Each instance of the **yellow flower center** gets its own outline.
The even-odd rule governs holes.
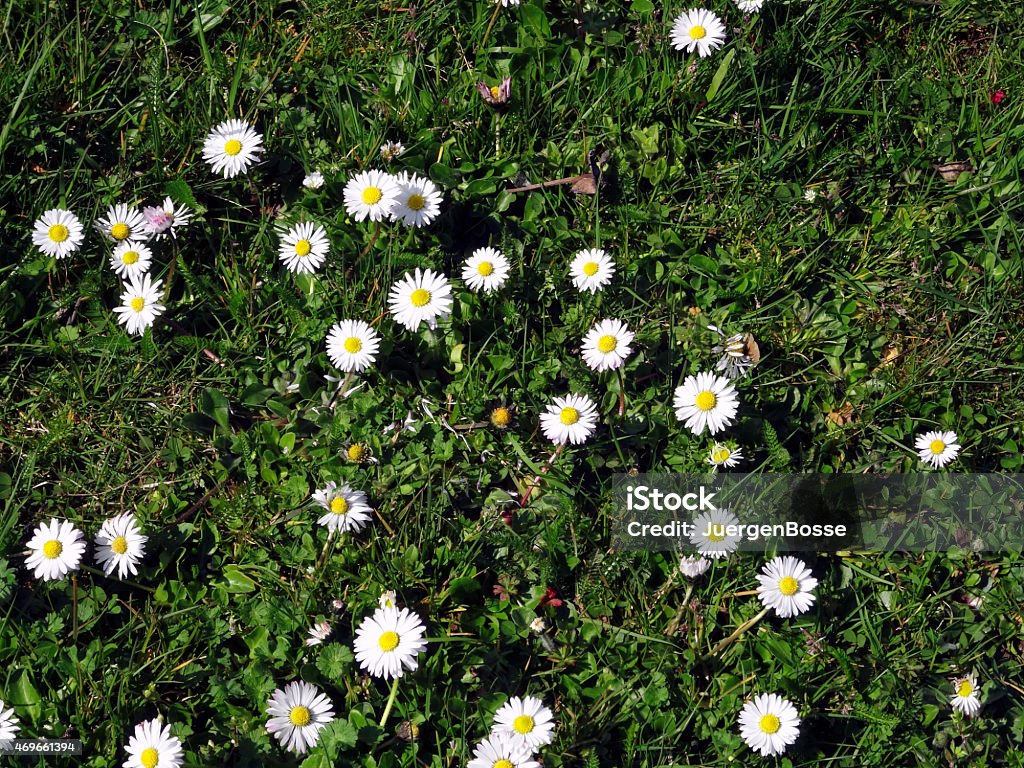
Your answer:
[[[289,714],[289,719],[292,725],[296,727],[303,727],[309,724],[311,720],[311,715],[310,711],[307,707],[299,705],[292,708]]]
[[[145,306],[145,299],[141,297],[134,297],[130,302],[130,306],[132,310],[138,313],[142,311]]]
[[[779,731],[781,726],[779,718],[772,714],[765,714],[760,720],[759,725],[762,731],[767,734],[773,734]]]
[[[353,354],[360,352],[363,346],[361,340],[356,337],[349,337],[344,342],[343,346],[348,353]]]
[[[349,507],[349,505],[346,499],[342,497],[335,497],[330,504],[331,511],[335,514],[342,515],[346,513]]]
[[[694,25],[690,30],[690,37],[695,40],[699,40],[704,38],[707,33],[705,27],[698,25]]]
[[[347,455],[350,460],[356,462],[360,462],[364,460],[366,456],[366,449],[362,444],[354,443],[347,450]]]
[[[490,276],[494,270],[493,263],[485,261],[478,264],[477,269],[479,275],[485,277]]]
[[[138,262],[140,257],[138,252],[133,250],[129,250],[122,254],[122,262],[127,265],[132,265]]]
[[[399,644],[399,635],[393,631],[385,631],[380,637],[378,642],[381,650],[385,652],[392,652]]]
[[[425,205],[426,201],[422,195],[414,193],[408,198],[407,205],[411,210],[418,211],[422,209]]]
[[[605,335],[598,340],[597,347],[600,352],[607,354],[615,350],[617,346],[617,341],[614,335]]]
[[[410,300],[413,306],[418,307],[422,307],[429,303],[431,299],[431,294],[427,289],[419,288],[413,291],[410,296]]]
[[[503,758],[498,760],[493,764],[492,768],[515,768],[513,762]]]
[[[960,683],[957,689],[957,695],[961,697],[969,697],[973,693],[974,689],[969,679],[963,679]]]
[[[560,420],[562,424],[569,426],[576,424],[579,420],[579,413],[577,409],[570,407],[564,407],[560,413]]]
[[[303,257],[307,256],[311,251],[311,244],[309,240],[303,239],[297,241],[294,248],[296,255]]]
[[[110,546],[113,552],[120,555],[125,554],[128,548],[128,544],[126,538],[123,536],[119,536],[112,541]]]
[[[48,231],[48,235],[51,241],[59,243],[67,240],[70,234],[68,228],[61,224],[55,224],[50,226]]]
[[[227,155],[232,156],[238,155],[242,149],[242,142],[236,139],[231,139],[225,143],[224,150]]]
[[[492,99],[497,100],[500,94],[500,90],[499,86],[493,86],[489,88]]]
[[[148,747],[140,753],[139,759],[144,768],[156,768],[159,763],[159,753],[154,747]]]
[[[799,589],[798,581],[793,576],[786,576],[779,581],[778,588],[781,593],[786,596],[791,596],[797,593]]]
[[[510,410],[505,407],[496,407],[491,414],[491,422],[497,426],[502,427],[508,426],[511,423],[512,417]]]
[[[731,451],[725,447],[721,447],[713,451],[712,456],[712,461],[717,464],[723,464],[728,461],[731,455]]]
[[[56,540],[50,540],[45,543],[43,547],[43,553],[47,558],[52,559],[59,557],[63,551],[63,547],[60,541]]]
[[[705,391],[698,393],[695,399],[695,406],[700,410],[705,412],[714,409],[717,403],[717,398],[715,394],[709,391]]]
[[[946,448],[946,444],[941,440],[936,439],[931,442],[929,447],[932,454],[936,455],[940,455],[944,452]]]
[[[584,264],[582,269],[583,273],[587,276],[593,276],[597,273],[599,269],[599,265],[595,262],[590,261]]]
[[[515,718],[513,722],[513,729],[520,734],[528,734],[532,732],[534,728],[534,722],[533,718],[526,714],[522,714]]]
[[[725,528],[724,524],[716,523],[712,523],[707,536],[708,541],[717,543],[723,541],[725,538]]]
[[[383,195],[382,191],[378,187],[370,186],[363,190],[361,197],[364,204],[369,205],[375,205],[382,199]]]
[[[130,228],[126,223],[118,222],[113,225],[110,230],[110,233],[113,238],[118,241],[126,239],[130,233]]]

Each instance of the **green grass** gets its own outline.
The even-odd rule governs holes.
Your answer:
[[[780,765],[1020,765],[1024,717],[1024,584],[1019,553],[807,554],[819,584],[815,609],[796,619],[767,618],[715,657],[708,652],[761,608],[752,596],[762,555],[734,555],[689,588],[671,554],[615,552],[609,542],[609,488],[616,472],[699,471],[712,441],[690,435],[674,417],[671,394],[687,374],[713,366],[711,324],[756,336],[763,359],[740,384],[740,420],[727,434],[744,448],[746,472],[920,472],[912,440],[925,429],[955,429],[964,447],[954,471],[1024,471],[1022,174],[1024,14],[1015,4],[770,1],[748,20],[727,0],[711,4],[730,29],[726,48],[701,61],[670,49],[670,26],[683,4],[538,2],[502,10],[484,47],[490,2],[174,2],[7,0],[0,16],[0,393],[0,699],[14,706],[25,736],[82,738],[89,768],[120,766],[133,725],[160,713],[183,742],[188,766],[464,766],[507,695],[537,695],[556,711],[556,741],[542,751],[544,766],[762,765],[735,725],[744,701],[758,693],[781,693],[801,710],[802,736]],[[155,246],[154,276],[168,280],[167,312],[141,340],[115,323],[120,286],[92,224],[114,202],[152,204],[171,193],[197,212],[185,234]],[[23,546],[39,521],[66,517],[92,536],[106,517],[134,511],[150,539],[142,572],[129,584],[86,570],[72,580],[42,584],[24,567]],[[434,332],[407,333],[386,316],[388,287],[408,269],[431,266],[457,278],[463,258],[480,245],[500,247],[515,264],[508,286],[492,297],[457,289],[453,317]],[[428,174],[445,193],[443,215],[424,231],[385,226],[379,238],[345,214],[340,190],[357,170],[384,167],[376,151],[388,139],[407,146],[392,168]],[[380,730],[389,686],[364,676],[346,651],[356,627],[388,588],[425,619],[430,646]],[[286,754],[264,731],[269,692],[299,677],[320,686],[352,729],[335,727],[305,763]],[[323,337],[338,318],[381,318],[382,353],[354,395],[335,402]],[[551,395],[589,391],[603,416],[595,438],[560,455],[523,510],[514,505],[552,453],[536,421]],[[227,118],[249,119],[264,136],[265,158],[246,178],[217,179],[202,161],[202,138]],[[329,544],[307,499],[329,479],[365,489],[379,517],[362,534]],[[621,317],[638,335],[625,372],[625,414],[615,375],[593,375],[578,356],[580,338],[601,317]],[[307,218],[326,225],[332,257],[317,276],[296,278],[278,266],[276,226]],[[57,263],[32,248],[32,222],[48,208],[71,208],[89,229],[83,250]],[[611,150],[607,183],[596,197],[570,195],[567,186],[514,196],[506,188],[585,172],[591,150]],[[588,246],[607,249],[619,271],[598,296],[576,294],[565,274],[573,253]],[[984,710],[972,721],[950,714],[951,677],[972,669],[983,683]],[[473,85],[512,76],[512,103],[502,114],[484,105]],[[494,404],[513,405],[517,419],[507,432],[483,426]],[[340,455],[351,442],[367,442],[379,463],[357,468]],[[328,617],[335,629],[328,645],[305,649],[306,629]],[[972,171],[946,181],[935,166],[967,161]],[[316,195],[300,185],[314,167],[329,179]],[[403,720],[419,724],[418,741],[394,737]],[[548,622],[548,645],[528,628],[538,614]],[[540,606],[549,585],[566,605]]]

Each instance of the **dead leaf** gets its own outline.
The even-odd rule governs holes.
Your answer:
[[[945,181],[956,182],[960,175],[965,173],[970,174],[974,174],[974,169],[970,161],[959,161],[943,164],[933,164],[933,167]]]
[[[831,410],[827,415],[827,419],[837,426],[841,427],[852,422],[854,414],[854,410],[852,405],[849,401],[845,401],[838,409]]]

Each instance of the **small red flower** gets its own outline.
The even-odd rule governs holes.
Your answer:
[[[553,587],[547,587],[545,594],[540,600],[539,607],[549,605],[555,608],[562,607],[563,601],[558,598],[558,593]]]
[[[1006,93],[1004,89],[999,89],[990,95],[990,99],[992,103],[997,105],[1002,103],[1006,97]]]

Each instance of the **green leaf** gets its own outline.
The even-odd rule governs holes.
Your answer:
[[[735,49],[732,49],[727,52],[712,79],[706,95],[706,101],[710,103],[716,96],[735,56]]]
[[[320,743],[325,753],[335,754],[339,751],[350,749],[355,746],[358,740],[358,729],[346,719],[336,719],[319,731]]]
[[[655,7],[651,0],[634,0],[630,7],[632,12],[640,14],[649,14],[653,11]]]
[[[354,655],[348,646],[335,643],[331,643],[323,647],[316,661],[316,666],[319,672],[326,678],[336,680],[343,676],[354,659]]]
[[[19,713],[25,712],[33,722],[37,722],[41,714],[41,697],[31,680],[27,671],[23,670],[15,680],[13,686],[7,690],[7,703],[14,706]]]
[[[234,594],[248,593],[254,591],[257,585],[255,581],[243,572],[237,565],[229,564],[224,567],[222,571],[222,581],[217,585],[224,588],[228,592]]]

